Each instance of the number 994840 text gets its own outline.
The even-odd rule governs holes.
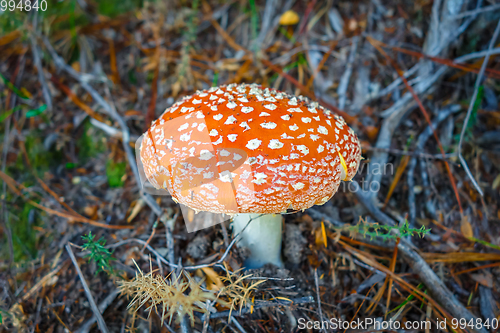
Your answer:
[[[32,0],[34,1],[26,0],[0,0],[0,10],[5,12],[10,11],[10,12],[17,11],[22,11],[29,12],[33,10],[36,11],[47,11],[47,0]]]

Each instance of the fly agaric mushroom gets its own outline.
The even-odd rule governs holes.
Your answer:
[[[302,96],[293,96],[286,93],[252,84],[231,85],[210,88],[187,97],[168,108],[144,135],[140,150],[140,156],[146,176],[154,187],[167,189],[175,201],[198,211],[206,211],[233,215],[233,233],[240,233],[251,218],[256,220],[249,224],[242,234],[239,246],[247,247],[251,254],[244,264],[248,268],[255,268],[270,263],[281,266],[282,213],[292,210],[303,210],[315,205],[323,205],[336,193],[341,180],[351,180],[357,171],[361,157],[361,150],[357,136],[341,117]]]

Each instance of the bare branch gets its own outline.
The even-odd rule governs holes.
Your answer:
[[[500,32],[500,21],[499,21],[493,35],[488,48],[488,51],[484,59],[480,70],[475,83],[474,91],[467,113],[462,129],[459,142],[457,149],[461,163],[465,171],[476,189],[481,196],[485,196],[482,190],[472,174],[462,154],[462,146],[464,137],[471,114],[477,99],[478,91],[484,77],[484,73],[490,56],[490,53],[494,46]]]
[[[77,262],[76,258],[69,244],[66,244],[65,247],[78,274],[90,305],[91,309],[95,316],[98,324],[99,329],[104,333],[108,333],[109,332],[105,322],[94,300],[90,290],[86,281]]]

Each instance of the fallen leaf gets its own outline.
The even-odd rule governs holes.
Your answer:
[[[145,203],[143,199],[141,198],[142,199],[138,199],[132,211],[127,219],[128,224],[129,223],[134,219],[144,206]]]
[[[470,274],[470,275],[473,280],[486,287],[491,288],[493,287],[493,278],[491,273],[479,273],[477,274]]]
[[[327,246],[327,238],[325,228],[324,221],[321,222],[321,227],[322,235],[324,243],[325,249]]]
[[[499,189],[500,183],[500,174],[498,175],[497,175],[492,184],[492,187],[495,191],[498,187]]]
[[[207,289],[215,290],[219,290],[224,286],[219,276],[212,268],[208,267],[203,267],[202,270],[206,275],[207,277],[207,286],[211,287]]]
[[[92,219],[96,213],[98,208],[98,206],[97,205],[93,205],[91,206],[85,206],[84,209],[84,214],[88,216],[88,217]]]
[[[318,246],[324,245],[326,241],[324,238],[324,234],[322,229],[321,227],[317,229],[316,229],[314,233],[315,237],[315,244]]]
[[[461,224],[460,229],[462,233],[465,237],[469,238],[473,237],[473,234],[472,227],[467,217],[464,217],[462,220]]]

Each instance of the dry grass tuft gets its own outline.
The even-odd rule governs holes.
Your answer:
[[[146,274],[140,270],[136,263],[138,270],[135,278],[130,281],[119,281],[119,288],[122,295],[126,295],[133,298],[128,307],[132,312],[136,312],[140,308],[147,304],[146,310],[150,314],[153,309],[159,314],[161,313],[161,319],[163,323],[168,318],[170,324],[175,313],[177,322],[186,315],[190,318],[192,325],[194,322],[194,312],[206,312],[205,302],[216,298],[214,294],[203,291],[200,287],[202,282],[198,283],[193,280],[185,281],[180,277],[173,279],[169,275],[165,277],[155,274],[153,270]]]
[[[228,269],[227,265],[224,263],[227,273],[226,277],[221,277],[222,281],[228,286],[224,286],[219,292],[217,297],[224,297],[228,299],[230,309],[229,318],[233,310],[239,306],[240,311],[247,306],[247,303],[250,303],[252,298],[255,291],[259,285],[265,282],[265,280],[262,280],[254,282],[246,282],[245,280],[252,276],[252,274],[246,275],[238,275],[239,270],[231,274]]]
[[[217,294],[205,291],[201,287],[203,281],[197,282],[188,277],[186,281],[181,276],[171,279],[170,274],[164,278],[151,269],[146,275],[136,264],[138,271],[134,279],[127,281],[118,281],[120,293],[132,298],[128,306],[129,311],[135,314],[139,309],[146,305],[149,316],[153,308],[160,317],[163,323],[168,318],[169,325],[174,315],[178,323],[183,316],[189,316],[192,326],[194,322],[194,312],[207,312],[207,301],[215,301],[225,307],[229,308],[229,318],[235,308],[240,311],[250,303],[258,286],[266,280],[251,282],[246,281],[251,275],[241,275],[237,272],[231,273],[226,265],[226,276],[220,277],[224,284]]]

